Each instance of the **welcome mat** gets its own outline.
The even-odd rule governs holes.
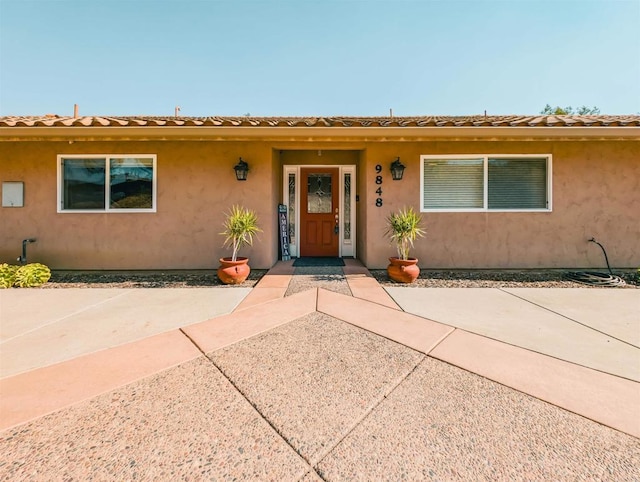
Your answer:
[[[342,258],[332,257],[303,257],[295,259],[293,266],[296,267],[323,267],[346,266]]]

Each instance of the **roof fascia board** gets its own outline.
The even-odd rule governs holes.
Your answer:
[[[219,126],[130,126],[126,127],[8,127],[0,128],[0,140],[79,139],[200,139],[204,140],[219,139],[306,139],[338,138],[345,140],[349,138],[358,139],[387,139],[404,140],[460,138],[477,139],[584,139],[588,138],[603,139],[640,139],[640,127],[595,126],[591,127],[389,127],[253,127]]]

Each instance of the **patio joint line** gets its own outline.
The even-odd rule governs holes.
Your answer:
[[[591,330],[621,342],[634,348],[640,348],[640,346],[634,345],[634,344],[624,340],[605,332],[581,322],[563,314],[546,307],[527,299],[505,290],[502,288],[496,288],[502,292],[508,294],[533,305],[571,321]]]
[[[0,345],[7,343],[12,340],[16,339],[38,330],[50,325],[63,321],[71,317],[101,305],[110,301],[112,301],[131,292],[133,289],[126,289],[124,292],[98,302],[75,311],[71,313],[48,322],[38,326],[0,342]]]
[[[310,471],[316,472],[313,466],[307,458],[296,449],[284,436],[278,429],[260,410],[245,394],[225,372],[222,368],[217,365],[210,357],[205,355],[205,356],[212,366],[218,370],[237,392],[249,403],[258,414],[274,431],[283,441],[288,446],[308,465]]]
[[[318,300],[319,296],[316,300],[316,311],[341,321],[357,328],[368,332],[417,352],[428,356],[431,352],[447,339],[451,335],[458,330],[465,331],[459,328],[440,322],[435,322],[448,327],[451,328],[451,332],[445,334],[439,339],[435,343],[429,350],[425,352],[410,346],[403,342],[398,340],[390,335],[384,335],[372,329],[361,326],[349,320],[337,317],[336,315],[328,313],[317,308]],[[401,308],[400,312],[406,313],[412,316],[429,321],[435,321],[408,312],[404,312]],[[354,297],[354,298],[378,305],[385,308],[392,309],[384,305]],[[477,335],[481,337],[485,335]]]
[[[484,379],[517,392],[546,404],[550,405],[566,412],[571,413],[585,419],[604,427],[622,433],[631,437],[638,438],[633,435],[620,429],[607,424],[601,421],[571,409],[552,401],[547,400],[536,394],[529,392],[493,378],[486,375],[475,372],[470,369],[458,365],[453,362],[437,358],[431,355],[426,355],[434,360],[449,365],[473,375]],[[612,375],[605,372],[601,372],[614,377],[617,375]],[[557,359],[563,361],[565,360]]]
[[[453,334],[459,330],[460,330],[459,328],[451,326],[452,330],[441,337],[428,352],[424,352],[425,356],[430,356],[429,354],[433,351]],[[451,325],[446,325],[449,326]]]
[[[636,380],[625,376],[608,372],[602,369],[596,368],[573,361],[567,360],[554,355],[531,348],[521,346],[517,344],[467,330],[460,328],[454,328],[456,329],[444,337],[436,346],[443,342],[449,336],[455,332],[458,331],[496,342],[539,355],[572,365],[578,366],[592,371],[601,373],[605,375],[636,383],[640,383]],[[433,348],[427,355],[440,361],[445,361],[430,354]],[[460,367],[458,367],[471,373],[475,373],[473,371]],[[446,362],[455,366],[459,366],[451,362]]]
[[[205,358],[208,358],[206,354],[203,350],[194,339],[187,334],[183,329],[183,327],[181,327],[177,330],[184,335],[197,349],[197,350],[205,356]]]
[[[302,477],[301,479],[298,479],[298,482],[308,474],[312,472],[321,480],[327,482],[327,479],[320,474],[317,470],[312,467],[310,471],[306,472]]]
[[[374,410],[396,390],[409,376],[413,374],[416,370],[425,360],[427,356],[423,354],[422,358],[404,375],[399,377],[395,383],[385,392],[379,397],[374,400],[351,425],[334,443],[326,448],[325,451],[321,452],[313,463],[313,467],[316,467],[334,450],[368,417],[372,414]]]

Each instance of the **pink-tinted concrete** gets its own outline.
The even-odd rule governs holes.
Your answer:
[[[234,311],[238,311],[253,307],[271,301],[277,300],[284,297],[287,290],[287,288],[271,287],[264,287],[260,288],[255,288],[243,300]]]
[[[400,309],[393,299],[389,295],[377,282],[374,278],[369,275],[361,274],[348,274],[345,268],[345,273],[350,290],[354,297],[380,304],[387,307],[398,310]]]
[[[273,274],[271,269],[266,275],[261,278],[254,288],[254,289],[277,288],[287,288],[292,278],[292,274]]]
[[[317,312],[207,355],[215,364],[251,402],[293,448],[312,465],[322,459],[350,430],[359,421],[411,372],[425,356],[403,346],[321,313]]]
[[[136,342],[83,356],[69,361],[6,378],[0,380],[0,430],[19,424],[105,392],[195,358],[201,355],[195,346],[179,331],[175,330]]]
[[[284,297],[292,277],[294,269],[291,265],[291,262],[279,262],[265,275],[264,275],[245,299],[239,305],[236,309],[236,311],[248,308],[270,301],[276,300]]]
[[[317,288],[273,301],[268,301],[182,329],[194,343],[177,331],[1,381],[1,427],[12,427],[0,432],[1,480],[108,479],[171,480],[175,479],[296,480],[365,480],[423,480],[427,479],[548,480],[553,479],[636,480],[640,474],[640,429],[637,416],[640,384],[544,356],[369,301]],[[267,278],[259,296],[279,296],[283,282]],[[347,276],[367,278],[363,268],[347,265]],[[301,268],[303,281],[301,287],[314,279]],[[326,273],[320,269],[318,287],[326,283]],[[467,291],[460,291],[458,303],[468,302]],[[14,421],[5,423],[5,414],[10,414]],[[493,307],[499,313],[505,304]]]
[[[237,311],[253,307],[269,301],[277,300],[284,297],[295,272],[295,268],[292,266],[293,260],[287,261],[278,261],[260,280],[249,294],[239,305],[236,309]]]
[[[328,481],[584,481],[640,481],[640,440],[609,428],[444,362],[428,357],[315,467],[321,477]]]
[[[205,353],[221,348],[293,320],[303,316],[316,310],[316,304],[317,294],[316,290],[309,290],[293,296],[261,304],[249,309],[242,310],[207,321],[191,325],[181,330]]]
[[[640,437],[640,383],[600,372],[460,330],[456,330],[432,351],[429,355],[518,390],[636,437]]]
[[[389,295],[377,282],[371,275],[369,271],[359,260],[351,259],[345,259],[345,266],[343,270],[351,292],[354,297],[381,304],[390,308],[399,309],[398,305],[395,302]]]
[[[200,357],[190,361],[24,425],[0,433],[0,480],[9,481],[238,481],[294,481],[302,479],[312,468],[289,446],[252,405],[208,359]]]
[[[282,275],[280,276],[292,275],[295,271],[293,264],[294,260],[290,260],[286,261],[279,261],[269,270],[268,275]]]
[[[424,353],[429,353],[441,341],[452,332],[454,328],[374,303],[320,289],[318,289],[318,311],[368,330]]]
[[[353,273],[364,274],[368,271],[359,259],[347,258],[343,258],[345,274],[355,274]],[[349,271],[349,273],[346,272]]]

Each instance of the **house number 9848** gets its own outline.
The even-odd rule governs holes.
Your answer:
[[[381,186],[383,182],[383,178],[380,174],[382,171],[382,167],[379,163],[375,167],[376,174],[375,180],[375,184],[379,186],[376,190],[377,197],[375,200],[375,206],[380,208],[383,204],[382,195],[382,190]]]

